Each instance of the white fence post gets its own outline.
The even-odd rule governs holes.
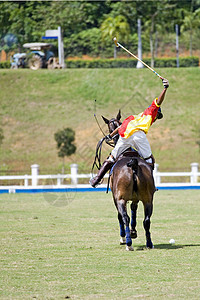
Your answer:
[[[77,179],[78,171],[78,165],[76,164],[72,164],[70,165],[71,169],[71,184],[76,185],[78,184],[78,177]]]
[[[158,169],[159,165],[155,163],[154,165],[154,169],[153,173],[156,186],[157,185],[161,183],[161,178],[159,174],[158,176]]]
[[[39,174],[39,165],[35,164],[33,165],[31,165],[32,182],[32,186],[37,186],[38,182],[38,178],[37,178]]]
[[[24,180],[24,186],[27,187],[28,185],[28,175],[26,173]]]
[[[195,184],[198,182],[198,168],[199,164],[197,163],[191,163],[191,172],[190,183]]]
[[[60,186],[62,182],[62,180],[60,174],[58,174],[57,181],[57,185]]]

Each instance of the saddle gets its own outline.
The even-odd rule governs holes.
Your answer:
[[[120,154],[116,161],[120,160],[121,158],[128,157],[132,158],[135,157],[140,157],[137,150],[134,149],[130,147],[131,148],[126,149],[123,153]]]
[[[129,148],[123,152],[117,159],[117,161],[122,158],[125,157],[129,157],[131,158],[138,157],[142,158],[141,157],[138,153],[137,150],[136,150],[132,148]],[[144,161],[148,160],[150,158],[152,159],[152,163],[146,162],[151,168],[153,172],[154,169],[155,159],[152,153],[150,156],[144,159],[143,157],[142,159],[146,160]]]
[[[135,158],[136,157],[140,157],[137,151],[132,148],[129,148],[122,153],[116,158],[115,162],[112,167],[109,174],[109,178],[112,175],[114,167],[118,161],[124,158],[125,157]]]

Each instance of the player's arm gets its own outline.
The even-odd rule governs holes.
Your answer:
[[[159,96],[156,102],[158,106],[159,105],[160,106],[164,100],[167,89],[169,87],[169,83],[167,79],[163,79],[162,81],[163,81],[164,88],[160,95]]]
[[[115,136],[118,132],[118,131],[121,126],[122,125],[119,126],[111,133],[110,134],[111,137]]]
[[[106,140],[108,141],[111,140],[113,136],[115,136],[118,132],[118,131],[121,126],[121,125],[117,127],[113,132],[106,136]]]

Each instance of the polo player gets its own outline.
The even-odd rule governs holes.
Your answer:
[[[119,138],[116,144],[109,157],[105,160],[100,169],[95,177],[90,180],[91,186],[95,188],[101,181],[108,170],[110,170],[117,158],[126,150],[131,147],[136,149],[140,157],[142,158],[153,168],[155,160],[154,159],[149,142],[146,136],[148,132],[150,127],[157,119],[161,119],[163,116],[160,106],[164,100],[167,89],[169,87],[169,83],[167,79],[162,79],[163,84],[164,88],[158,98],[156,98],[148,108],[143,112],[137,115],[132,115],[125,119],[122,124],[115,129],[112,133],[106,136],[106,140],[110,140],[117,134],[119,134]]]

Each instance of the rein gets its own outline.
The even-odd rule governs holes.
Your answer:
[[[98,170],[101,168],[101,153],[103,142],[105,141],[106,137],[103,137],[98,143],[96,148],[96,152],[94,160],[91,171],[92,175],[93,173],[94,167],[96,166]]]
[[[96,151],[94,161],[92,166],[91,173],[93,174],[94,167],[95,167],[99,170],[101,167],[101,157],[103,142],[106,141],[106,142],[109,146],[114,147],[114,144],[109,142],[109,141],[106,140],[106,137],[103,137],[98,143],[96,147]]]
[[[95,119],[99,128],[103,134],[104,136],[98,143],[96,147],[96,151],[94,161],[92,167],[91,172],[93,175],[93,171],[95,167],[99,170],[101,167],[101,157],[103,142],[105,141],[107,142],[105,143],[114,148],[115,147],[115,143],[116,142],[112,141],[111,142],[106,139],[106,135],[105,134],[100,126],[100,125],[97,119],[96,114],[94,114]],[[113,119],[109,122],[113,124],[113,127],[115,127],[115,124]],[[116,135],[112,137],[112,139],[116,138],[118,134],[116,134]]]

